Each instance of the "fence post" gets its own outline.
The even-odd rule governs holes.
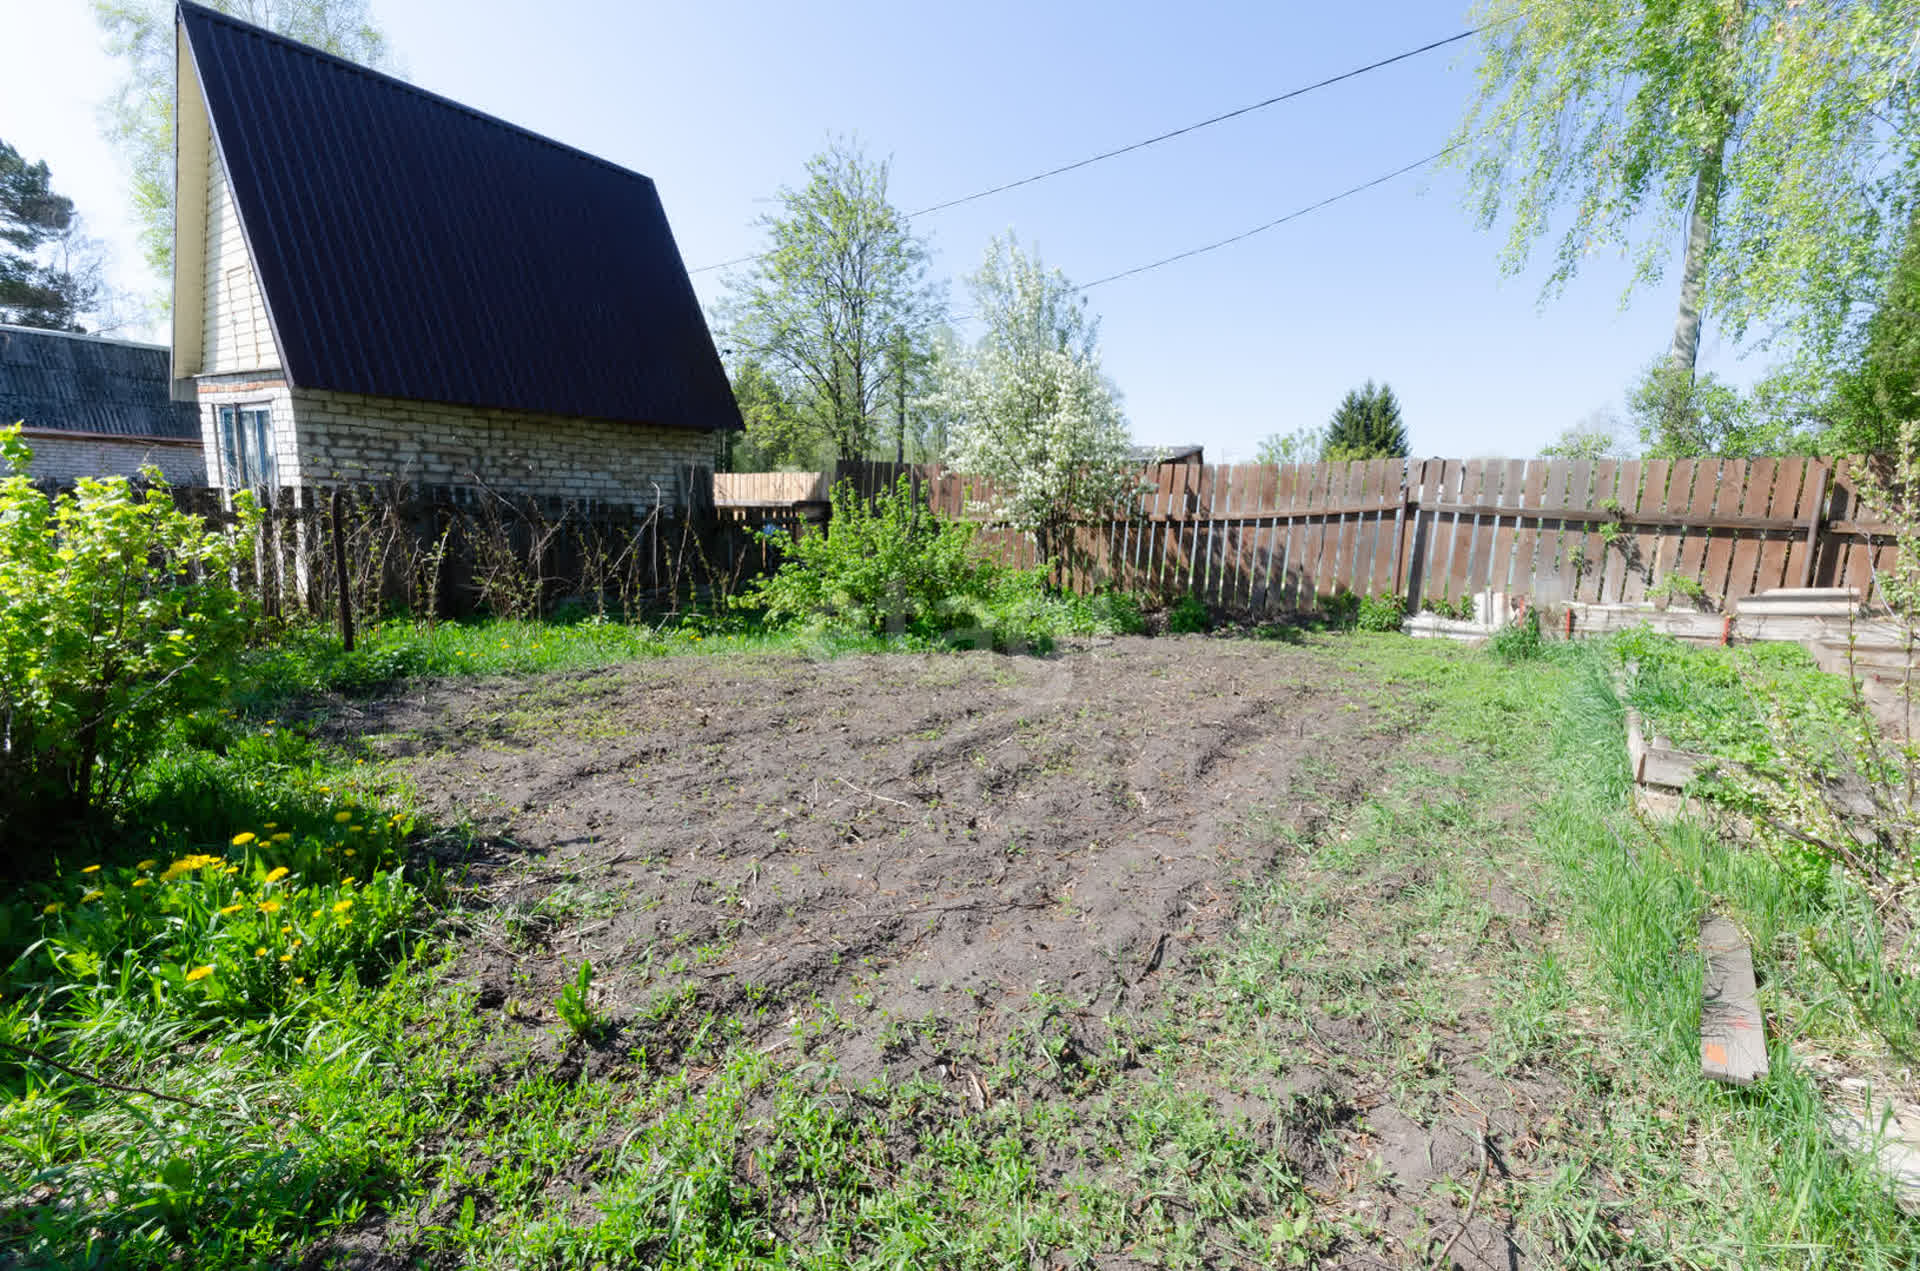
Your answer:
[[[1818,485],[1812,501],[1807,524],[1805,557],[1802,563],[1800,587],[1804,589],[1812,587],[1818,547],[1818,540],[1824,517],[1830,472],[1826,465],[1815,462],[1813,479]]]
[[[332,494],[332,531],[340,621],[344,650],[351,653],[355,645],[344,527],[345,515],[343,490],[336,487]]]

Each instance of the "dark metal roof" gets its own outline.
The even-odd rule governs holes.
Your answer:
[[[168,347],[0,324],[0,426],[22,421],[31,427],[129,436],[198,439],[200,432],[196,403],[171,401]]]
[[[740,427],[738,410],[652,180],[420,89],[183,0],[178,12],[289,378],[297,387],[707,429]]]

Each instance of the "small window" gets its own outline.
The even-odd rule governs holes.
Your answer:
[[[230,488],[274,487],[276,479],[270,411],[266,406],[239,406],[223,405],[218,408],[221,454],[225,483]]]

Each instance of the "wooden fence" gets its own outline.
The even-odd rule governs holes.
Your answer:
[[[1190,592],[1217,608],[1255,613],[1310,610],[1340,592],[1458,601],[1492,590],[1551,606],[1573,601],[1638,603],[1654,582],[1673,574],[1694,580],[1716,607],[1775,587],[1852,586],[1867,596],[1892,550],[1889,527],[1863,511],[1860,494],[1866,460],[1782,459],[1594,460],[1380,460],[1300,465],[1158,465],[1145,469],[1141,496],[1112,521],[1082,526],[1059,580],[1080,591],[1113,585],[1167,599]],[[993,492],[985,483],[937,468],[876,463],[840,465],[833,476],[870,495],[909,475],[937,510],[983,521],[982,539],[1008,562],[1031,566],[1036,558],[1032,538],[989,522]]]

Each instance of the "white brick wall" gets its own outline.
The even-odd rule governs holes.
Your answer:
[[[243,235],[220,155],[216,146],[209,163],[205,260],[205,282],[202,374],[256,371],[280,367],[280,360],[272,335],[262,292]]]
[[[428,485],[467,485],[478,481],[505,492],[642,504],[685,504],[684,475],[688,465],[714,466],[716,435],[689,430],[294,389],[291,407],[300,445],[299,469],[306,482],[399,480]]]
[[[159,467],[168,480],[175,485],[205,485],[206,470],[201,451],[189,445],[160,443],[148,438],[113,439],[94,436],[64,436],[43,431],[28,431],[23,436],[34,453],[29,473],[32,478],[68,484],[80,477],[136,476],[143,464],[151,463]]]

